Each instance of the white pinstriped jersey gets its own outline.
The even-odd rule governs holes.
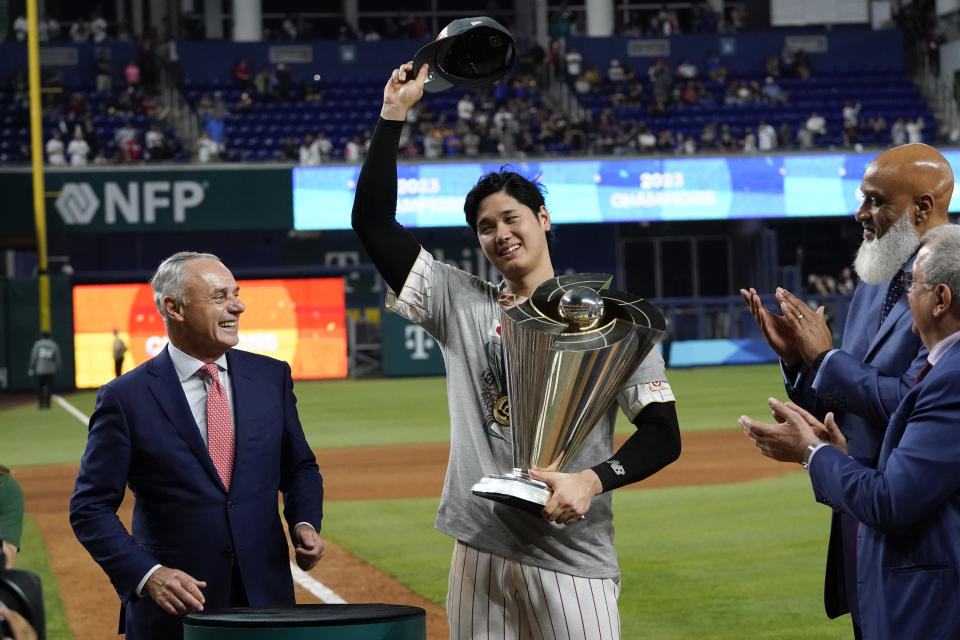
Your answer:
[[[471,494],[471,486],[486,474],[503,473],[513,468],[509,428],[503,428],[492,419],[492,405],[505,391],[499,366],[499,323],[498,288],[450,265],[435,260],[430,253],[422,249],[399,296],[388,292],[387,308],[422,326],[438,341],[445,360],[451,432],[450,458],[436,521],[437,529],[470,545],[515,560],[575,576],[618,578],[610,493],[597,495],[584,519],[564,528],[542,518]],[[631,421],[649,401],[673,401],[660,355],[655,349],[637,368],[618,397],[618,402]],[[573,472],[588,468],[608,458],[612,453],[616,405],[601,418],[565,471]]]

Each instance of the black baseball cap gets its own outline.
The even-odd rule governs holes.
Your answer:
[[[466,87],[480,87],[492,84],[504,76],[511,69],[516,57],[516,47],[513,37],[507,29],[490,17],[481,16],[454,20],[442,30],[435,41],[423,47],[416,55],[414,63],[414,72],[418,71],[424,63],[429,65],[429,73],[424,87],[425,91],[433,93],[455,86]]]

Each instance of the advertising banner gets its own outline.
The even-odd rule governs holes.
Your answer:
[[[601,159],[518,163],[512,169],[528,177],[538,176],[547,188],[546,202],[554,224],[577,223],[699,220],[852,215],[860,204],[858,189],[864,169],[878,154],[830,154],[733,157],[653,158],[622,160]],[[465,195],[483,173],[499,170],[501,163],[479,163],[410,164],[398,167],[397,221],[406,227],[463,226],[463,203]],[[293,168],[293,213],[296,230],[349,229],[353,197],[359,167],[337,166]],[[944,156],[960,172],[960,151],[944,151]],[[960,199],[955,199],[950,211],[960,211]]]
[[[292,225],[291,173],[289,168],[221,169],[176,168],[127,170],[113,167],[107,170],[93,169],[45,170],[47,225],[53,229],[65,228],[72,233],[105,233],[171,231],[289,230]],[[12,231],[25,232],[33,230],[32,180],[28,171],[0,172],[0,185],[7,198],[5,204],[12,218]]]
[[[291,365],[293,379],[342,378],[347,376],[347,348],[343,280],[338,278],[262,280],[239,280],[240,296],[247,308],[240,317],[239,348],[286,361]],[[119,284],[115,285],[79,285],[74,287],[74,335],[77,388],[96,388],[114,377],[112,350],[115,328],[127,347],[123,368],[126,372],[158,354],[168,342],[162,319],[154,303],[151,287],[146,284]]]

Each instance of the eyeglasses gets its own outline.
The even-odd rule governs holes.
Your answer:
[[[912,272],[904,272],[902,277],[904,285],[905,291],[908,292],[912,290],[915,284],[922,284],[928,287],[928,288],[933,286],[937,283],[930,282],[917,280],[914,277]]]

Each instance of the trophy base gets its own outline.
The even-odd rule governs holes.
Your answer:
[[[475,495],[526,511],[535,515],[539,515],[546,503],[549,496],[549,492],[545,483],[535,480],[509,475],[493,475],[484,477],[472,487],[471,491]]]

